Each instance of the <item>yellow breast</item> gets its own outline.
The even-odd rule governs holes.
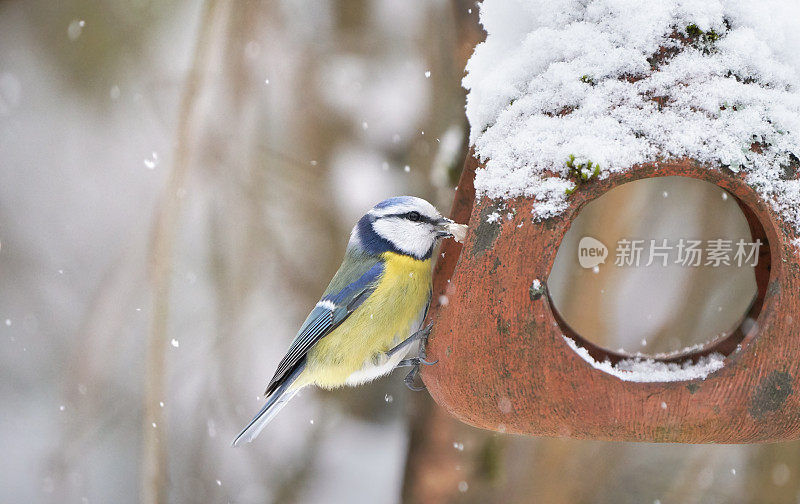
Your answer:
[[[298,381],[300,386],[310,384],[326,388],[335,388],[344,385],[350,376],[372,362],[379,362],[383,354],[410,335],[411,329],[416,330],[416,325],[429,299],[431,286],[431,260],[418,260],[411,257],[386,251],[382,256],[384,260],[384,272],[376,289],[365,302],[348,317],[339,327],[323,338],[309,351],[306,369]]]

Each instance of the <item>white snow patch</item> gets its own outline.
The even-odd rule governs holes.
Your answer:
[[[682,381],[698,379],[704,379],[710,374],[722,368],[724,364],[724,355],[717,353],[713,353],[701,358],[695,363],[688,361],[684,363],[667,363],[656,361],[650,358],[636,356],[629,359],[624,359],[613,365],[610,361],[597,362],[586,349],[578,345],[575,341],[568,337],[562,336],[569,346],[588,363],[594,368],[615,376],[623,381],[640,382],[663,382]]]
[[[159,160],[157,152],[153,151],[150,159],[145,159],[144,162],[145,167],[151,170],[155,169],[158,164]]]
[[[68,25],[67,32],[68,37],[70,41],[76,41],[80,36],[85,25],[85,21],[81,20],[75,19]]]
[[[486,218],[486,222],[489,223],[495,223],[500,221],[501,217],[499,213],[497,212],[493,212],[489,214],[488,214]]]
[[[655,2],[632,0],[484,0],[479,17],[487,33],[486,41],[478,45],[469,61],[463,84],[468,91],[467,112],[471,127],[470,141],[485,167],[475,174],[476,195],[497,198],[530,197],[537,201],[533,211],[535,218],[547,218],[563,212],[567,206],[566,190],[574,188],[565,164],[570,155],[600,164],[602,178],[640,163],[688,157],[712,167],[725,166],[745,173],[745,179],[792,224],[800,229],[800,186],[792,156],[800,157],[800,20],[800,3],[793,0],[666,0]],[[650,64],[661,48],[679,52]],[[686,41],[692,25],[705,34]],[[703,39],[711,30],[718,40]]]

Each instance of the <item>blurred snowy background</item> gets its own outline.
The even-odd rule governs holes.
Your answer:
[[[480,36],[473,2],[368,0],[310,1],[4,1],[0,2],[0,399],[0,503],[198,502],[275,503],[511,502],[580,503],[796,502],[800,491],[800,445],[734,446],[669,446],[520,438],[479,431],[451,420],[424,395],[407,392],[399,374],[356,390],[303,393],[253,445],[233,450],[229,442],[259,406],[262,389],[296,329],[338,265],[353,221],[380,198],[415,193],[448,210],[465,149],[464,93],[459,84],[468,55]]]

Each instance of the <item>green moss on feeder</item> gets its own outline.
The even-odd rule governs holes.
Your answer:
[[[688,36],[695,38],[702,36],[704,32],[695,24],[690,24],[685,28],[685,32],[686,32]]]
[[[538,300],[545,294],[546,290],[545,284],[538,279],[534,279],[529,289],[529,296],[532,301]]]
[[[713,29],[706,31],[701,30],[696,24],[690,24],[685,27],[685,33],[690,39],[689,43],[706,53],[713,51],[713,45],[720,39],[722,35]]]
[[[574,188],[565,190],[566,195],[570,195],[574,193],[580,185],[598,176],[600,172],[600,166],[589,160],[583,163],[575,163],[575,155],[570,155],[566,163],[568,170],[568,176],[574,179],[576,183]]]

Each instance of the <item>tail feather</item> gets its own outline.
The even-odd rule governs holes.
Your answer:
[[[292,398],[299,392],[299,388],[290,389],[290,387],[305,367],[304,363],[295,369],[273,393],[267,398],[267,402],[242,431],[237,436],[233,441],[232,446],[237,446],[244,441],[249,442],[253,441],[263,429]]]

